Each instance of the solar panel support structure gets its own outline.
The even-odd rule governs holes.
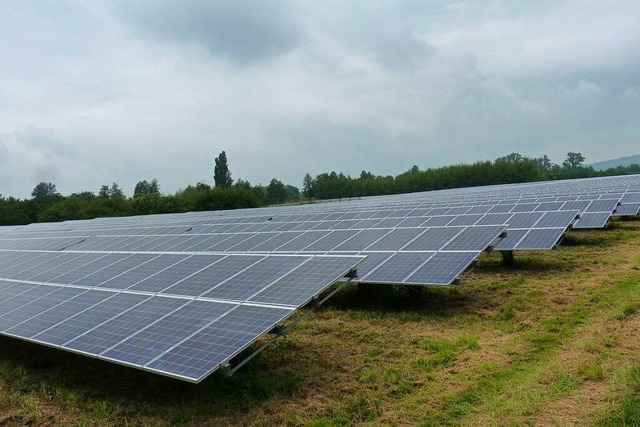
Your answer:
[[[323,297],[314,297],[307,305],[308,309],[286,325],[282,323],[278,324],[270,331],[273,336],[250,354],[232,367],[229,362],[220,367],[223,377],[229,377],[235,374],[236,371],[240,369],[254,358],[265,349],[270,346],[279,338],[284,336],[300,322],[308,317],[312,313],[319,309],[329,299],[342,290],[345,286],[351,282],[351,277],[357,277],[357,269],[353,269],[344,276],[345,280],[338,281],[339,285]]]
[[[515,260],[514,251],[512,250],[503,250],[505,251],[500,251],[501,255],[502,255],[503,263],[506,266],[512,266],[515,264]]]
[[[423,286],[416,286],[408,285],[406,286],[407,290],[407,293],[412,296],[418,300],[421,298]]]
[[[490,253],[494,250],[494,244],[496,243],[495,241],[485,249],[485,252]],[[508,233],[507,230],[503,230],[498,236],[499,240],[500,239],[507,237]]]

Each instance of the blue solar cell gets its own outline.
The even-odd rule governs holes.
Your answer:
[[[446,226],[456,218],[456,216],[433,216],[429,218],[421,225],[424,226],[428,226],[430,227],[435,226]]]
[[[422,233],[425,229],[415,228],[399,228],[401,229],[396,229],[385,235],[384,239],[379,240],[366,248],[367,251],[395,251],[399,250]]]
[[[578,211],[570,211],[569,210],[565,211],[546,212],[540,220],[536,224],[536,228],[558,228],[556,227],[566,228],[574,221],[578,214]]]
[[[632,216],[637,215],[640,211],[640,202],[631,202],[629,203],[624,203],[617,207],[616,211],[614,216]]]
[[[117,254],[107,254],[97,259],[90,261],[75,268],[67,271],[62,274],[51,279],[53,282],[65,284],[69,284],[77,281],[89,275],[94,274],[99,271],[123,260],[131,256],[131,254]]]
[[[32,269],[36,269],[41,265],[62,256],[60,253],[32,253],[30,257],[21,259],[17,264],[4,266],[0,271],[0,277],[7,278],[19,277],[23,273],[29,274]]]
[[[361,251],[385,237],[391,230],[389,229],[372,229],[368,230],[364,230],[360,231],[355,235],[334,248],[333,251]]]
[[[307,261],[308,257],[293,257],[269,256],[257,262],[249,269],[239,272],[236,269],[235,275],[226,277],[225,280],[216,281],[215,286],[211,286],[209,291],[203,294],[202,297],[242,301],[250,297],[264,288],[293,269]]]
[[[518,243],[529,231],[528,229],[508,229],[506,236],[501,239],[494,245],[493,250],[515,250]]]
[[[158,358],[146,365],[147,369],[185,378],[197,382],[235,355],[258,337],[265,333],[291,314],[292,310],[288,309],[248,306],[239,306],[189,338],[171,349]]]
[[[163,293],[190,296],[194,297],[203,294],[233,276],[264,259],[264,256],[227,256],[199,271],[183,277],[175,284],[163,290]]]
[[[0,330],[7,330],[49,309],[62,302],[77,296],[85,291],[81,289],[71,288],[64,288],[49,286],[47,287],[41,286],[31,288],[30,292],[25,292],[14,298],[3,302],[0,306]]]
[[[221,303],[206,301],[191,301],[178,309],[126,339],[121,343],[103,353],[104,357],[134,365],[145,365],[165,352],[187,337],[193,334],[237,306],[233,304]]]
[[[135,291],[140,291],[156,293],[160,292],[181,281],[199,272],[203,269],[224,258],[222,255],[193,255],[188,258],[175,264],[167,266],[154,274],[132,285],[129,289]]]
[[[613,212],[618,204],[618,199],[605,199],[601,200],[596,200],[592,201],[586,209],[585,212],[606,212],[610,213]]]
[[[605,227],[612,215],[610,212],[589,212],[581,214],[579,219],[573,224],[573,228],[579,229],[590,228],[601,228]]]
[[[77,296],[52,307],[49,309],[43,310],[38,314],[9,329],[7,333],[29,339],[38,334],[55,325],[112,296],[113,294],[108,292],[94,291],[86,291]]]
[[[433,227],[427,229],[402,249],[404,250],[415,251],[426,251],[439,250],[451,240],[464,230],[464,227]]]
[[[93,286],[97,286],[122,274],[136,267],[157,257],[159,255],[153,254],[133,254],[125,258],[70,283],[75,285],[92,287]]]
[[[249,299],[250,301],[268,304],[279,304],[297,306],[304,304],[338,279],[342,277],[353,268],[354,258],[332,257],[315,257],[288,274],[278,279],[268,287]]]
[[[562,237],[565,230],[562,228],[554,228],[550,229],[531,229],[519,242],[516,247],[517,250],[549,250],[554,248]]]
[[[328,251],[332,250],[341,243],[357,234],[359,232],[356,230],[336,230],[327,234],[323,237],[304,248],[303,251],[308,252]]]
[[[466,226],[476,224],[483,216],[483,214],[467,214],[465,215],[461,215],[456,217],[448,223],[448,226]]]
[[[166,313],[171,312],[188,302],[188,300],[171,298],[153,297],[136,305],[130,309],[110,318],[104,322],[87,331],[82,335],[64,344],[63,347],[92,354],[99,354],[118,344],[142,329],[161,319]]]
[[[164,254],[156,257],[145,262],[141,262],[123,273],[103,282],[98,285],[100,287],[120,289],[126,289],[152,276],[158,272],[170,267],[188,258],[188,255],[178,255]]]
[[[95,327],[140,303],[150,297],[142,295],[118,293],[120,294],[114,294],[109,298],[102,301],[88,309],[78,313],[32,337],[34,340],[53,345],[62,345],[80,336]]]
[[[514,213],[512,217],[508,220],[508,229],[527,228],[532,228],[542,217],[546,213],[542,212],[520,212],[518,213]]]
[[[469,252],[440,252],[435,254],[431,258],[408,277],[405,279],[405,283],[447,285],[453,283],[459,276],[475,259],[475,253]]]
[[[485,250],[492,242],[496,241],[505,228],[504,226],[472,226],[465,229],[461,232],[442,248],[442,250],[449,251],[472,251],[479,252]]]
[[[396,253],[372,271],[360,278],[360,281],[368,283],[402,283],[408,276],[428,259],[436,253],[434,252],[406,252],[404,253]]]

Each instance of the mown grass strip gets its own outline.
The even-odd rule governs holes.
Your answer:
[[[597,316],[600,310],[610,310],[618,306],[621,301],[637,301],[640,297],[637,291],[640,276],[635,275],[630,277],[626,277],[615,283],[607,283],[567,306],[565,310],[543,318],[538,327],[520,336],[531,344],[531,349],[523,359],[515,362],[509,367],[496,371],[487,378],[482,379],[464,391],[444,402],[443,408],[426,416],[421,422],[423,427],[449,425],[458,423],[462,417],[474,412],[476,408],[487,401],[510,385],[520,382],[530,373],[544,363],[561,344],[563,340],[574,334],[580,326],[590,319]]]

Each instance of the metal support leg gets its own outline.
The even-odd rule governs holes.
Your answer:
[[[509,251],[499,251],[502,255],[503,259],[503,264],[506,266],[513,266],[515,262],[515,259],[514,254],[512,250],[507,250]]]

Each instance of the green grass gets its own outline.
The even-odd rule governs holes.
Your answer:
[[[277,425],[302,426],[399,425],[589,425],[612,426],[640,425],[640,221],[620,221],[611,230],[575,232],[562,248],[549,252],[516,253],[515,267],[502,266],[498,253],[487,257],[464,281],[461,287],[424,289],[418,294],[402,288],[380,288],[363,296],[356,286],[348,286],[320,310],[230,378],[215,375],[196,386],[92,359],[7,338],[0,338],[0,426],[43,425],[87,426],[92,425]]]
[[[600,419],[598,425],[605,427],[624,426],[636,426],[640,425],[640,366],[635,365],[628,368],[625,373],[625,384],[627,391],[623,396],[619,405],[610,413]]]

